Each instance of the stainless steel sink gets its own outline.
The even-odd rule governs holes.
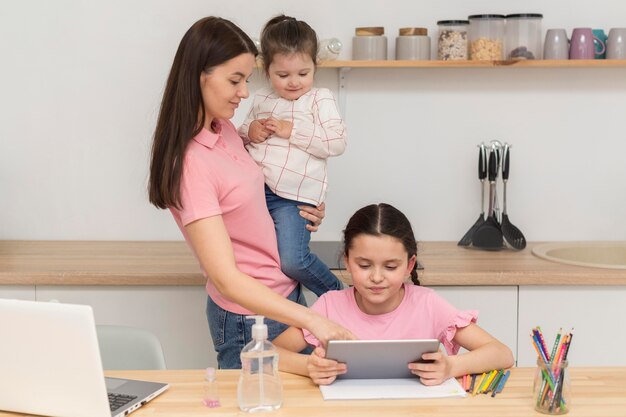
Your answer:
[[[544,259],[565,264],[596,268],[615,269],[626,269],[626,241],[589,241],[585,242],[565,242],[541,244],[533,247],[532,253],[537,256]]]

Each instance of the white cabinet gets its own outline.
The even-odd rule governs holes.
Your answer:
[[[574,336],[569,358],[573,366],[626,366],[626,357],[622,347],[626,345],[626,334],[622,329],[621,321],[626,315],[626,286],[434,286],[434,290],[458,309],[479,309],[479,325],[512,349],[517,361],[517,366],[535,366],[536,355],[529,338],[530,330],[537,325],[542,327],[549,349],[559,328],[569,331],[572,327]],[[0,286],[0,298],[48,301],[52,299],[67,303],[87,304],[93,307],[97,324],[118,324],[145,328],[156,334],[162,343],[169,369],[198,369],[217,364],[205,314],[206,294],[203,286]],[[317,298],[307,290],[309,305]]]
[[[162,344],[168,369],[199,369],[217,365],[216,353],[213,348],[205,312],[207,295],[204,287],[200,286],[37,286],[37,300],[42,301],[57,300],[64,303],[86,304],[92,306],[97,324],[117,324],[144,328],[156,334]]]
[[[34,301],[36,298],[36,288],[34,285],[30,286],[12,285],[0,285],[0,299],[12,299],[27,300]]]
[[[519,290],[519,339],[518,366],[533,366],[536,362],[536,353],[531,343],[530,336],[531,328],[540,325],[550,351],[557,332],[562,327],[564,331],[570,331],[573,327],[573,338],[568,358],[572,366],[626,366],[626,356],[624,349],[626,342],[626,333],[623,328],[623,320],[626,315],[626,286],[521,286]]]
[[[518,286],[440,286],[432,287],[435,291],[458,309],[472,309],[480,311],[477,324],[510,348],[517,359],[517,298]]]

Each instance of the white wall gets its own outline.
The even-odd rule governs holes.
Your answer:
[[[269,17],[282,11],[308,21],[322,38],[337,36],[345,43],[342,58],[350,58],[353,27],[382,24],[388,34],[391,57],[398,27],[426,26],[434,36],[438,19],[462,18],[474,13],[543,12],[543,28],[592,26],[606,29],[626,25],[626,2],[599,0],[592,3],[580,0],[526,1],[522,7],[517,1],[351,1],[321,0],[314,2],[278,0],[185,1],[143,0],[80,1],[4,0],[0,1],[0,239],[178,239],[182,238],[169,214],[149,206],[145,192],[150,143],[162,91],[178,42],[191,23],[210,13],[232,19],[254,37]],[[349,214],[366,203],[387,200],[407,212],[421,240],[457,240],[473,222],[479,211],[479,184],[476,178],[476,143],[496,138],[513,144],[509,202],[509,217],[533,240],[626,239],[623,215],[626,211],[625,117],[626,113],[626,69],[354,69],[349,73],[346,117],[350,143],[346,154],[330,162],[331,178],[327,220],[315,240],[337,240]],[[338,91],[337,70],[325,69],[318,73],[318,83]],[[234,121],[240,121],[247,109],[243,105]],[[260,75],[251,85],[257,89],[262,82]]]

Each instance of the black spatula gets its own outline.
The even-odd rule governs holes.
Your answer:
[[[486,149],[484,143],[481,143],[479,147],[478,164],[478,177],[481,183],[481,212],[477,220],[465,234],[458,243],[458,246],[469,246],[472,242],[472,237],[476,229],[485,221],[484,198],[484,184],[487,174],[487,164]]]
[[[509,145],[505,143],[502,167],[502,177],[504,185],[503,208],[501,229],[505,242],[514,249],[521,250],[526,247],[526,239],[520,230],[510,222],[507,212],[507,195],[506,193],[510,167],[510,153]]]
[[[503,245],[503,235],[499,224],[495,216],[495,193],[497,170],[496,150],[492,149],[489,154],[488,174],[489,176],[489,209],[488,216],[485,222],[476,229],[472,237],[472,243],[474,247],[493,250],[502,249]]]

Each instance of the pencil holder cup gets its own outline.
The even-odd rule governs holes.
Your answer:
[[[569,410],[571,405],[571,385],[567,361],[563,361],[559,364],[553,365],[549,363],[546,364],[541,358],[538,358],[533,387],[533,400],[535,403],[535,410],[543,414],[556,415],[566,414]]]

